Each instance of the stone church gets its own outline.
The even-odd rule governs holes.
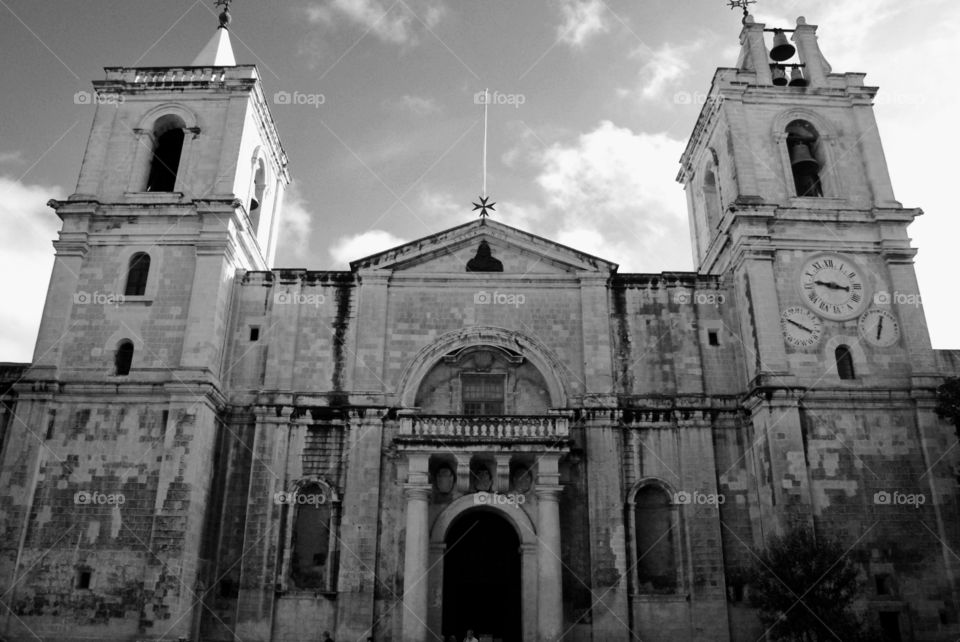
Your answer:
[[[934,413],[937,386],[960,371],[960,353],[932,349],[918,292],[908,226],[921,212],[895,200],[865,74],[834,72],[821,52],[812,23],[774,30],[745,17],[737,66],[718,69],[681,160],[678,179],[687,195],[696,272],[623,273],[611,262],[484,217],[351,263],[349,272],[272,268],[289,169],[257,68],[235,62],[225,18],[222,27],[190,67],[108,68],[94,90],[123,100],[97,108],[74,195],[49,203],[63,222],[33,361],[0,367],[0,638],[7,640],[100,640],[317,641],[328,630],[337,641],[437,642],[473,629],[483,641],[754,641],[764,636],[743,579],[757,546],[799,524],[844,543],[860,570],[864,591],[857,607],[892,640],[956,640],[960,532],[954,428]]]

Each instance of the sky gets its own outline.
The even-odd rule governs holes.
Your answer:
[[[488,191],[496,202],[496,219],[620,264],[621,273],[694,270],[684,191],[676,179],[680,156],[716,67],[735,66],[741,17],[721,0],[306,0],[265,1],[234,0],[231,33],[238,64],[257,64],[289,159],[293,182],[287,196],[276,266],[345,270],[349,261],[474,219],[471,204],[481,192],[483,113],[475,94],[490,89]],[[4,90],[0,97],[0,267],[6,275],[0,309],[0,361],[30,361],[46,292],[59,220],[44,203],[73,193],[95,108],[76,97],[109,66],[188,65],[212,35],[218,22],[212,0],[41,2],[33,0],[0,0]],[[960,227],[955,209],[960,130],[954,125],[960,90],[951,66],[960,19],[960,4],[952,0],[762,0],[751,8],[758,22],[791,28],[800,14],[819,27],[820,45],[835,72],[867,72],[867,84],[880,86],[876,111],[897,200],[926,212],[909,230],[919,254],[916,267],[934,348],[960,348],[960,299],[953,278]],[[275,103],[278,91],[301,97],[288,104]]]

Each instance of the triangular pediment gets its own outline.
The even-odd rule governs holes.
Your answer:
[[[484,219],[467,223],[352,262],[350,266],[352,270],[368,269],[441,274],[468,273],[467,266],[491,269],[498,264],[502,266],[502,273],[516,275],[571,274],[581,272],[613,273],[618,269],[616,264],[507,225]],[[480,249],[484,243],[488,249]]]

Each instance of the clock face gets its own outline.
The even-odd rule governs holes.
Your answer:
[[[861,318],[858,325],[861,336],[873,346],[885,348],[896,344],[900,336],[900,328],[896,317],[888,311],[876,309],[868,310]]]
[[[843,320],[852,318],[860,314],[868,303],[864,275],[856,264],[848,258],[834,254],[821,254],[812,257],[805,262],[801,270],[799,279],[802,296],[805,304],[822,317],[833,320]]]
[[[785,309],[781,317],[781,321],[785,340],[790,345],[797,348],[809,348],[818,344],[822,335],[823,325],[820,319],[805,308],[798,306]]]

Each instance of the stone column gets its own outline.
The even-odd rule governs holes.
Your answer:
[[[357,288],[357,317],[356,348],[354,352],[354,378],[356,390],[367,392],[384,392],[385,348],[389,330],[387,326],[388,290],[389,273],[366,270],[361,273],[361,287]]]
[[[377,557],[377,516],[380,509],[381,461],[383,430],[381,418],[369,410],[361,417],[355,409],[349,413],[350,419],[348,440],[344,450],[347,454],[339,547],[344,552],[339,560],[336,640],[363,640],[371,634],[375,621],[375,597]]]
[[[559,508],[559,497],[562,487],[554,484],[537,486],[538,514],[538,637],[538,642],[553,642],[558,641],[563,630],[562,582],[562,574]]]
[[[86,303],[78,291],[79,276],[88,248],[86,234],[61,232],[60,240],[54,241],[56,254],[32,361],[33,369],[42,367],[57,368],[61,367],[61,357],[64,346],[69,344],[70,323],[73,313],[72,306],[77,302]],[[57,206],[58,215],[60,215],[61,206]]]
[[[428,591],[428,581],[427,577],[429,552],[428,515],[428,503],[431,489],[428,484],[418,483],[406,483],[404,489],[407,501],[406,514],[406,534],[403,577],[404,581],[402,628],[403,632],[402,639],[406,642],[426,642],[428,633],[427,621]]]
[[[559,483],[559,454],[550,453],[543,456],[538,460],[536,494],[538,505],[537,540],[538,544],[537,556],[538,576],[538,642],[556,642],[563,631],[562,579],[561,547],[559,509],[559,495],[562,489]]]

